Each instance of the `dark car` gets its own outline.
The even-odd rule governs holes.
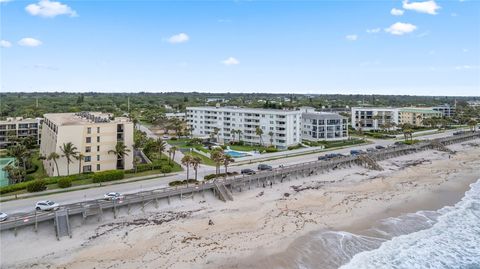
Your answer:
[[[273,170],[272,166],[264,164],[259,164],[258,166],[258,170],[263,171],[263,170],[267,170],[269,171]]]
[[[318,160],[320,161],[329,159],[326,157],[328,156],[323,155],[324,156],[318,156]]]
[[[375,148],[368,148],[365,150],[369,153],[376,151],[375,150]]]
[[[253,169],[242,169],[241,172],[241,174],[246,175],[252,175],[256,173]]]
[[[379,150],[384,149],[385,149],[385,147],[380,145],[376,145],[375,148]]]
[[[362,150],[352,150],[351,149],[350,154],[354,156],[359,155],[367,153],[366,152]]]
[[[464,131],[456,131],[458,132],[454,132],[453,135],[461,135],[465,133]]]

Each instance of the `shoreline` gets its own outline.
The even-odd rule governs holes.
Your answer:
[[[331,171],[326,174],[284,182],[269,188],[258,188],[234,194],[234,202],[223,203],[210,196],[200,201],[185,201],[176,206],[164,206],[157,210],[150,208],[146,213],[120,217],[117,221],[107,220],[98,224],[92,223],[74,228],[74,238],[81,242],[75,244],[72,239],[61,239],[49,253],[35,250],[30,258],[21,257],[15,250],[33,249],[38,246],[55,241],[54,237],[20,232],[18,238],[2,234],[2,255],[6,258],[2,263],[2,268],[29,268],[35,260],[43,260],[37,267],[100,268],[111,266],[118,268],[249,268],[271,267],[277,263],[276,257],[283,255],[282,260],[288,255],[284,253],[312,232],[324,230],[344,230],[353,232],[360,231],[375,222],[386,217],[424,210],[435,210],[447,205],[451,205],[460,200],[470,184],[478,179],[478,169],[480,165],[480,148],[461,144],[449,146],[459,152],[450,160],[447,153],[435,151],[423,152],[380,162],[385,171],[372,171],[359,167]],[[11,249],[3,246],[14,239],[20,245]],[[36,241],[30,246],[25,246],[32,238]],[[215,225],[207,225],[210,219]],[[142,216],[146,221],[138,221]],[[336,182],[330,183],[333,178]]]

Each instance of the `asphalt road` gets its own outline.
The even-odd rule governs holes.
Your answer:
[[[186,178],[185,171],[174,176],[162,177],[134,182],[74,191],[47,195],[9,201],[0,203],[0,211],[5,212],[10,215],[14,215],[32,211],[36,202],[42,200],[51,200],[61,204],[80,202],[87,200],[102,198],[105,193],[110,192],[118,192],[124,194],[147,190],[160,188],[168,186],[168,183],[174,180],[182,180]],[[318,156],[325,154],[325,153],[312,154],[285,158],[264,162],[275,167],[282,165],[290,165],[317,160]],[[372,140],[374,144],[365,145],[330,151],[327,153],[339,153],[348,155],[351,149],[366,149],[376,145],[389,146],[395,142],[391,140]],[[215,173],[215,167],[202,165],[198,172],[198,178],[203,178],[204,175]],[[451,130],[444,133],[422,136],[414,139],[429,139],[450,136],[454,132],[459,130]],[[249,168],[256,170],[258,163],[252,163],[239,166],[235,166],[229,167],[229,171],[235,171],[240,172],[241,169]],[[190,178],[193,178],[193,169],[190,169]]]

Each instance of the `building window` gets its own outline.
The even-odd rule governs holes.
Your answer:
[[[97,152],[101,151],[100,150],[100,146],[97,146]]]
[[[85,156],[84,159],[85,162],[90,162],[91,160],[91,156]]]
[[[87,134],[91,134],[91,127],[88,127],[87,130]]]
[[[88,146],[85,148],[85,152],[89,153],[90,151],[91,153],[91,148],[92,147]]]
[[[97,161],[100,161],[100,155],[97,155]]]
[[[100,133],[100,127],[97,127],[97,133]]]
[[[86,143],[91,143],[91,137],[86,137]]]
[[[86,165],[84,166],[83,167],[83,172],[91,172],[92,171],[91,166],[92,165]]]
[[[100,141],[100,136],[97,136],[97,143],[101,142]]]
[[[99,171],[101,168],[100,164],[97,164],[96,166],[96,170]]]

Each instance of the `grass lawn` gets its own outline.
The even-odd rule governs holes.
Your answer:
[[[238,151],[244,151],[248,152],[251,151],[255,151],[255,150],[259,151],[263,149],[265,149],[265,147],[256,145],[230,145],[230,149]]]
[[[199,157],[201,160],[201,164],[207,165],[214,166],[216,165],[214,161],[207,157],[198,153],[194,152],[189,152],[191,153],[185,153],[194,157]]]

